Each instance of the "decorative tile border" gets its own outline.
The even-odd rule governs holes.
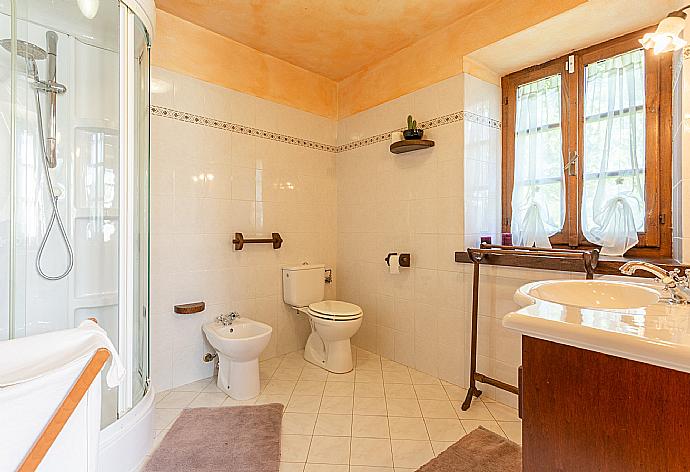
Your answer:
[[[687,46],[683,48],[682,57],[683,55],[683,60],[687,60],[690,59],[690,46]]]
[[[285,143],[333,153],[339,153],[386,141],[390,141],[392,133],[401,131],[405,128],[400,128],[361,139],[337,146],[325,144],[244,125],[224,121],[184,112],[164,107],[151,105],[151,115],[173,119],[198,125],[216,128],[239,134],[244,134]],[[420,123],[420,129],[429,129],[465,120],[500,130],[501,122],[468,111],[460,111],[450,114],[424,121]]]
[[[291,136],[248,126],[214,119],[159,106],[151,106],[151,114],[155,116],[159,116],[199,125],[221,129],[235,133],[249,135],[260,138],[272,140],[294,145],[330,152],[337,152],[337,147],[333,145],[329,145]]]

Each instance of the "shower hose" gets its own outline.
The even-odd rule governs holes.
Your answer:
[[[51,201],[52,213],[47,227],[38,250],[35,263],[36,269],[39,275],[44,279],[54,281],[62,279],[70,273],[73,267],[74,261],[74,254],[71,246],[59,211],[58,202],[59,197],[56,196],[49,169],[47,152],[45,147],[45,143],[40,98],[40,91],[36,88],[34,89],[37,112],[37,121],[43,165]],[[41,266],[41,262],[46,244],[52,229],[55,223],[56,223],[67,251],[69,259],[67,267],[61,274],[52,276],[45,274]]]

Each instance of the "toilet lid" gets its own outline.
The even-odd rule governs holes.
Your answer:
[[[351,318],[360,316],[362,314],[362,310],[359,306],[346,302],[331,300],[327,300],[314,303],[309,305],[309,309],[313,312],[331,317],[340,318]]]

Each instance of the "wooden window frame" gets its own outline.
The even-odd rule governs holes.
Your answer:
[[[638,40],[649,28],[619,37],[510,74],[502,78],[502,117],[503,121],[502,144],[502,175],[503,179],[502,198],[502,232],[510,232],[512,213],[512,197],[514,173],[516,91],[518,86],[555,74],[561,74],[562,103],[561,112],[566,209],[563,230],[550,238],[553,247],[588,248],[594,247],[583,235],[580,219],[582,205],[583,179],[583,167],[581,163],[583,155],[584,109],[584,65],[640,47]],[[645,196],[646,208],[645,233],[637,233],[640,240],[637,246],[627,251],[626,256],[672,258],[671,178],[672,166],[672,55],[664,54],[656,56],[650,51],[645,51],[645,98],[646,115]],[[579,156],[576,174],[571,176],[565,169],[573,152]],[[574,62],[574,73],[569,73],[566,67],[571,55]]]

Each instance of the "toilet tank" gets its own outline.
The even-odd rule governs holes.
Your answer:
[[[284,302],[289,305],[296,307],[303,307],[316,302],[322,301],[324,297],[325,278],[324,265],[306,265],[286,267],[282,268],[283,294]]]

